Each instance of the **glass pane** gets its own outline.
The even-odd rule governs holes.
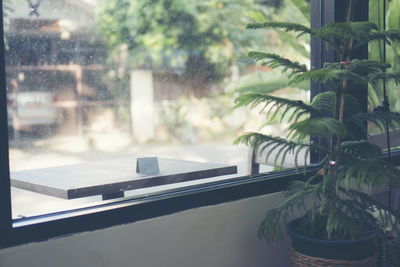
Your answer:
[[[399,29],[400,26],[398,22],[400,18],[400,6],[397,1],[377,0],[379,1],[370,1],[370,21],[376,23],[380,29],[384,29],[384,26],[387,30],[394,29]],[[400,85],[395,83],[393,80],[384,85],[382,84],[376,89],[369,87],[368,95],[369,105],[369,110],[373,111],[373,110],[385,107],[390,108],[391,111],[398,112],[400,111]],[[400,71],[400,47],[398,42],[394,42],[385,45],[381,42],[377,42],[369,45],[369,58],[375,60],[382,62],[387,62],[392,66],[386,71],[392,73],[396,73]],[[370,124],[368,127],[368,131],[370,135],[369,140],[374,143],[385,149],[388,147],[388,143],[387,134],[380,131],[376,125]],[[400,133],[399,129],[391,129],[389,138],[391,149],[398,148],[400,145],[399,139]],[[385,94],[387,100],[385,102]]]
[[[288,88],[286,76],[261,66],[247,57],[248,50],[261,50],[280,54],[309,65],[309,41],[288,33],[270,30],[246,30],[245,25],[250,22],[267,20],[299,22],[309,26],[309,5],[307,1],[209,0],[195,1],[173,0],[112,0],[36,1],[18,1],[4,0],[8,124],[9,130],[13,217],[27,216],[89,205],[114,197],[146,195],[191,185],[234,178],[249,174],[249,148],[242,145],[234,146],[233,142],[242,132],[261,130],[266,133],[281,135],[285,126],[276,121],[265,122],[265,114],[246,108],[234,109],[234,100],[240,92],[248,90],[268,90],[275,94],[309,101],[308,88]],[[155,161],[140,161],[140,174],[136,173],[137,158],[158,157],[158,168]],[[261,165],[261,172],[273,170],[273,166]]]

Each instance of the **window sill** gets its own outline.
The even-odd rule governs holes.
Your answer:
[[[150,195],[144,195],[120,199],[103,201],[99,203],[93,203],[89,206],[68,211],[17,219],[13,221],[13,227],[10,233],[12,237],[6,239],[0,244],[0,248],[14,246],[26,243],[46,240],[52,238],[81,232],[98,230],[117,225],[130,223],[161,216],[199,207],[213,205],[283,191],[290,181],[302,179],[318,170],[320,166],[310,166],[304,171],[291,170],[279,173],[273,173],[227,179],[222,182],[218,181],[197,185],[186,186],[178,190],[170,189]]]

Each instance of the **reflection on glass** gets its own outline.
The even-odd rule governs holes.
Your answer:
[[[400,85],[395,83],[393,80],[385,84],[381,84],[376,88],[368,87],[368,109],[371,110],[383,108],[388,108],[392,111],[396,112],[400,112]],[[378,25],[379,28],[388,30],[393,29],[399,29],[400,7],[396,1],[381,0],[377,1],[370,1],[369,4],[370,5],[369,20]],[[386,71],[392,73],[396,73],[400,72],[400,47],[398,42],[393,42],[390,46],[386,45],[382,42],[378,42],[369,44],[368,54],[368,58],[382,62],[387,62],[392,66]],[[389,139],[386,133],[382,134],[381,133],[377,126],[372,123],[368,125],[369,141],[374,143],[385,149],[388,148],[388,144],[390,143],[391,150],[399,147],[400,143],[398,142],[400,133],[398,129],[390,129]]]
[[[247,50],[269,50],[308,64],[309,41],[284,32],[245,30],[245,25],[250,21],[271,20],[294,21],[309,25],[309,5],[300,1],[279,1],[235,0],[227,1],[207,0],[197,1],[169,0],[99,0],[41,1],[33,10],[27,2],[6,0],[4,9],[8,123],[10,143],[10,166],[13,173],[30,170],[104,160],[132,158],[144,155],[239,166],[237,176],[248,174],[249,148],[232,145],[234,139],[244,131],[259,130],[264,116],[247,109],[234,109],[234,99],[238,91],[250,90],[269,91],[287,96],[300,94],[308,101],[308,90],[287,87],[287,78],[278,71],[272,71],[247,59]],[[101,200],[100,196],[71,200],[64,200],[12,187],[13,217],[67,209],[91,202]],[[285,126],[271,120],[263,129],[269,133],[277,135],[283,131]],[[125,195],[149,194],[161,188],[137,189]],[[191,183],[226,179],[227,176],[209,178]],[[183,183],[161,187],[170,188],[189,184]],[[273,170],[273,166],[263,166],[261,171]]]

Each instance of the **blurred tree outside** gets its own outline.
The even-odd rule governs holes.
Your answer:
[[[123,67],[177,72],[184,76],[187,83],[187,90],[201,91],[211,84],[219,81],[229,74],[230,66],[238,64],[246,57],[248,49],[267,45],[284,48],[288,44],[294,46],[295,42],[286,34],[280,33],[280,37],[272,35],[263,36],[253,31],[246,31],[244,28],[247,23],[258,19],[284,19],[299,15],[299,11],[307,12],[303,1],[293,0],[281,1],[235,0],[197,0],[193,1],[177,0],[103,0],[99,2],[98,14],[100,31],[111,52],[113,61],[121,56],[121,49],[127,49],[127,59]],[[299,53],[307,53],[302,46]],[[297,6],[298,10],[292,11]]]
[[[272,91],[287,87],[287,77],[283,74],[258,66],[246,56],[249,50],[262,50],[267,47],[272,51],[309,65],[309,41],[306,37],[298,39],[295,34],[275,30],[259,31],[246,30],[245,26],[250,22],[270,20],[275,21],[292,21],[309,25],[310,14],[309,1],[297,0],[197,0],[190,1],[180,0],[99,0],[97,9],[98,31],[108,49],[108,61],[117,71],[111,74],[110,84],[118,98],[129,99],[129,70],[140,69],[151,70],[157,73],[172,73],[184,81],[184,99],[175,99],[179,105],[170,104],[164,105],[167,109],[158,113],[166,115],[176,111],[176,115],[166,116],[174,119],[173,123],[166,119],[166,124],[177,125],[168,131],[178,131],[179,125],[188,128],[189,124],[199,129],[215,130],[215,124],[208,123],[209,127],[199,125],[199,120],[191,121],[190,111],[197,105],[210,105],[210,101],[192,101],[192,97],[220,99],[219,104],[223,103],[219,110],[220,118],[213,112],[212,118],[214,122],[228,121],[224,116],[228,118],[238,131],[239,123],[233,123],[229,115],[233,110],[233,97],[225,94],[234,94],[236,90],[263,90]],[[249,121],[245,115],[242,123]],[[202,111],[207,109],[196,107]],[[214,136],[221,136],[219,132]]]
[[[99,24],[101,32],[114,58],[118,57],[122,46],[126,47],[129,55],[127,61],[123,64],[132,69],[151,69],[161,72],[165,71],[174,72],[184,76],[185,81],[187,81],[187,90],[201,91],[214,82],[221,80],[229,69],[229,65],[234,61],[234,51],[248,46],[251,38],[241,34],[248,19],[243,12],[242,0],[223,1],[207,0],[202,1],[168,0],[110,0],[112,1],[101,1],[99,11]],[[249,0],[247,6],[253,5],[255,1]],[[257,5],[259,9],[262,5]]]
[[[5,32],[8,30],[9,26],[9,17],[13,10],[13,4],[14,0],[3,0],[3,4],[2,2],[3,8],[3,27]],[[7,39],[4,34],[5,45],[5,49],[8,49],[7,43]]]
[[[282,73],[280,69],[275,70],[259,71],[249,73],[244,75],[237,81],[229,85],[228,90],[241,94],[245,92],[274,93],[278,95],[284,94],[287,97],[302,98],[305,102],[309,101],[309,84],[305,83],[297,84],[295,89],[293,86],[288,86],[288,74]],[[284,55],[287,58],[298,61],[309,66],[310,60],[310,41],[308,37],[302,37],[298,38],[295,34],[277,30],[265,30],[268,37],[268,52]],[[309,1],[297,0],[286,0],[278,4],[279,8],[270,13],[268,17],[258,19],[258,21],[287,21],[301,23],[304,25],[310,25],[310,6]],[[252,47],[253,50],[258,50],[258,47]]]
[[[377,24],[379,29],[383,29],[385,18],[386,28],[387,30],[394,29],[400,29],[400,0],[378,0],[369,2],[370,8],[369,20]],[[392,46],[386,48],[386,59],[384,59],[384,46],[383,42],[377,42],[369,45],[369,58],[383,62],[384,60],[393,66],[387,71],[400,72],[400,43],[395,41],[390,45]],[[393,82],[386,82],[386,88],[391,110],[396,111],[400,111],[400,86]],[[383,99],[383,84],[378,90],[369,89],[369,103],[371,108],[380,105]],[[384,12],[384,1],[386,1],[386,9]]]

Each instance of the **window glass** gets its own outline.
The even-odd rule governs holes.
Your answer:
[[[287,77],[278,71],[272,71],[250,60],[247,56],[249,50],[267,51],[280,54],[309,65],[309,40],[294,37],[291,33],[269,30],[246,30],[245,25],[250,22],[267,20],[296,22],[309,25],[309,5],[307,1],[211,0],[192,1],[180,0],[66,0],[40,1],[4,0],[4,8],[7,99],[13,218],[69,209],[112,198],[136,195],[147,195],[164,190],[206,182],[235,178],[249,173],[249,147],[233,145],[233,141],[244,131],[261,131],[280,136],[286,126],[274,121],[265,122],[265,114],[246,108],[234,109],[234,100],[239,93],[251,90],[273,90],[273,94],[309,101],[308,88],[287,87]],[[275,170],[273,166],[262,164],[260,172]],[[147,157],[157,157],[158,166],[154,160]]]
[[[368,92],[368,96],[369,110],[372,111],[381,108],[388,108],[392,111],[396,112],[400,112],[400,85],[395,83],[393,80],[384,84],[380,84],[379,88],[375,88],[369,87]],[[379,29],[399,29],[400,9],[400,5],[399,1],[378,0],[380,1],[369,1],[370,8],[369,19],[378,25]],[[386,71],[392,73],[396,73],[400,71],[400,47],[398,42],[393,42],[389,45],[384,46],[383,41],[369,44],[369,58],[377,61],[390,63],[391,67]],[[382,133],[375,125],[371,124],[368,127],[368,131],[370,135],[369,140],[374,143],[385,149],[388,147],[388,142],[387,133]],[[390,129],[389,141],[391,149],[400,147],[399,136],[399,129]]]

